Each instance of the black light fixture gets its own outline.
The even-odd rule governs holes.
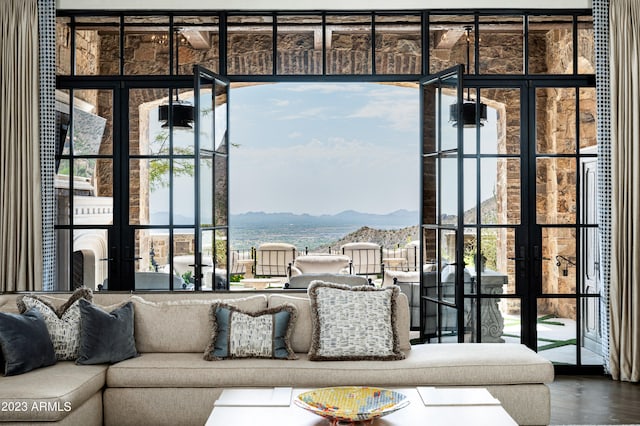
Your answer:
[[[163,104],[158,107],[158,113],[159,121],[164,123],[162,123],[161,127],[166,129],[171,127],[175,129],[182,129],[189,130],[193,128],[194,114],[194,107],[190,102],[182,101],[178,98],[178,88],[175,89],[175,100],[169,103]],[[178,47],[179,43],[179,30],[175,30],[174,38],[176,45],[175,53],[176,75],[180,74],[179,73]],[[158,42],[160,44],[164,44],[163,39],[165,43],[167,39],[161,37]]]
[[[158,109],[159,121],[164,122],[161,126],[163,128],[169,128],[169,127],[185,129],[193,129],[192,124],[194,120],[194,108],[192,104],[188,102],[179,100],[176,91],[176,99],[170,104],[161,104]],[[169,116],[171,116],[171,125],[169,122]],[[171,107],[171,114],[169,114],[169,110]]]
[[[462,109],[462,122],[464,128],[473,128],[478,124],[481,128],[487,120],[487,105],[481,102],[477,106],[474,99],[471,98],[470,93],[470,88],[467,88],[467,99],[465,99],[461,105]],[[470,33],[473,27],[465,25],[467,49],[466,73],[470,74]],[[450,105],[450,121],[454,127],[457,127],[459,114],[458,113],[458,103]],[[479,112],[479,120],[476,119],[476,112]]]

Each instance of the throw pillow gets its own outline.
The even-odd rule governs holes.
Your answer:
[[[86,288],[79,288],[72,294],[70,298],[57,308],[45,297],[27,295],[18,297],[17,301],[18,309],[22,313],[32,308],[37,309],[42,315],[46,324],[56,355],[57,360],[75,360],[78,356],[80,327],[80,310],[78,302],[81,298],[90,301],[92,300],[92,291]]]
[[[57,362],[53,346],[44,319],[37,309],[33,308],[28,310],[23,314],[0,313],[0,342],[3,373],[6,376],[22,374],[37,368],[53,365]]]
[[[378,288],[367,286],[352,287],[344,285],[313,281],[308,290],[311,306],[312,328],[312,339],[309,354],[309,360],[396,360],[405,358],[400,350],[396,324],[397,301],[400,291],[397,286]]]
[[[111,312],[107,312],[81,298],[79,302],[81,316],[80,329],[80,341],[79,356],[77,360],[77,364],[93,364],[114,363],[137,356],[134,337],[134,310],[132,302],[128,302]]]
[[[253,313],[243,311],[233,306],[223,303],[213,303],[210,309],[210,320],[212,328],[211,341],[205,350],[204,359],[209,361],[230,358],[245,358],[250,357],[284,359],[298,359],[290,345],[290,336],[297,317],[297,311],[294,305],[287,304]]]

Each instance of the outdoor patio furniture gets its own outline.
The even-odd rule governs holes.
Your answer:
[[[350,258],[352,262],[352,273],[358,275],[374,275],[382,272],[381,247],[377,243],[363,242],[346,243],[341,248],[342,253]]]
[[[285,284],[285,289],[306,289],[310,283],[317,280],[321,281],[354,286],[370,285],[369,281],[366,277],[357,275],[345,274],[319,273],[313,273],[309,274],[305,274],[293,276],[290,278],[289,283]]]
[[[287,276],[287,272],[290,264],[295,260],[297,252],[294,245],[286,243],[264,243],[259,246],[256,251],[256,259],[255,276],[259,277],[262,276]]]
[[[349,257],[345,255],[323,254],[310,254],[306,255],[298,256],[294,261],[290,268],[289,277],[291,277],[303,274],[324,273],[347,274],[351,272],[350,263],[351,261]]]

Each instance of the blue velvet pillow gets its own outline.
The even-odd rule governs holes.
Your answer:
[[[77,360],[77,364],[95,364],[114,363],[137,356],[134,335],[134,311],[133,304],[129,302],[109,313],[85,300],[80,298],[80,341],[79,356]]]
[[[210,309],[210,321],[212,325],[212,338],[205,351],[204,359],[209,361],[230,358],[245,358],[250,357],[284,359],[298,359],[290,345],[290,338],[297,315],[297,308],[291,304],[287,304],[257,312],[244,312],[233,306],[222,303],[214,303]]]
[[[22,374],[38,368],[52,365],[56,363],[56,357],[51,339],[44,319],[38,309],[32,308],[21,315],[8,313],[0,313],[0,341],[3,372],[5,376]]]

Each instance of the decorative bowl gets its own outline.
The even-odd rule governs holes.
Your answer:
[[[302,393],[294,400],[295,404],[318,415],[330,419],[332,425],[371,421],[376,418],[384,416],[407,406],[410,401],[401,393],[391,390],[373,387],[345,387],[322,388]]]

